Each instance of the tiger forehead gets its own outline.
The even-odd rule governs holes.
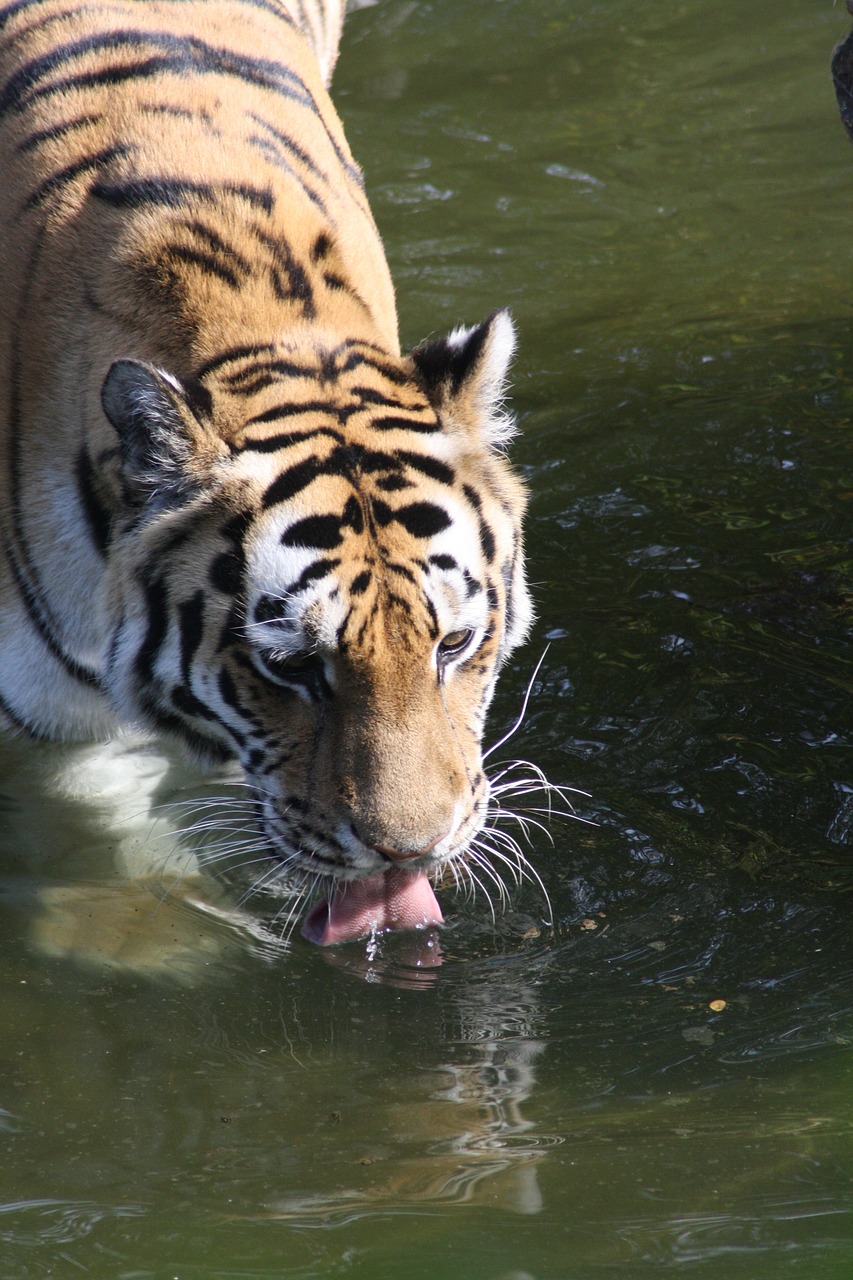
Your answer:
[[[440,425],[430,401],[401,360],[357,349],[367,344],[343,344],[338,348],[297,353],[272,347],[262,355],[240,353],[215,370],[205,370],[204,381],[220,405],[220,415],[228,424],[224,433],[233,451],[271,451],[316,433],[350,437],[365,429],[381,440],[393,431],[406,430],[426,437],[440,433]]]
[[[327,648],[361,647],[377,627],[390,637],[409,630],[434,642],[443,627],[482,624],[491,603],[476,528],[464,498],[434,487],[428,494],[420,483],[414,499],[404,493],[387,500],[337,473],[322,473],[306,486],[311,494],[298,494],[261,514],[255,525],[248,558],[247,611],[253,637],[259,642],[299,644],[306,638]],[[308,460],[313,468],[319,461],[314,455]]]
[[[409,400],[392,399],[388,390],[358,383],[347,387],[303,386],[297,395],[290,379],[284,388],[265,388],[265,394],[253,396],[251,409],[238,431],[228,438],[233,464],[254,492],[259,507],[266,512],[281,507],[296,508],[304,502],[338,504],[339,513],[346,511],[345,525],[356,532],[380,529],[397,520],[418,537],[441,531],[449,521],[445,511],[430,501],[406,502],[406,491],[432,490],[440,504],[458,490],[459,442],[441,430],[434,410],[415,393]],[[388,502],[393,496],[395,511],[389,510]]]

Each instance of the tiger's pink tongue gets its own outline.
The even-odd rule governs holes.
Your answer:
[[[321,947],[359,939],[374,931],[415,929],[443,923],[442,913],[429,881],[423,872],[407,872],[393,868],[387,872],[353,882],[343,882],[337,886],[330,897],[317,904],[308,914],[300,932],[305,938]]]

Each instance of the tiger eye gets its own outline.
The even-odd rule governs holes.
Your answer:
[[[443,658],[451,657],[461,652],[470,642],[473,632],[469,629],[461,629],[447,634],[439,643],[439,655]]]

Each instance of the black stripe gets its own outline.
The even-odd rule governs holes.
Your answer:
[[[138,698],[140,709],[147,720],[164,733],[172,734],[181,739],[198,759],[216,762],[223,762],[229,758],[229,751],[215,739],[209,739],[192,728],[180,717],[162,706],[150,691],[144,691]],[[245,739],[219,718],[214,716],[216,722],[229,733],[239,746],[243,745]]]
[[[386,526],[393,522],[400,523],[413,537],[424,538],[433,536],[449,527],[452,522],[446,511],[441,507],[429,502],[417,502],[395,509],[375,498],[372,505],[375,517],[379,526]]]
[[[422,599],[430,618],[429,633],[431,639],[436,640],[440,633],[440,628],[437,613],[431,600],[426,595],[422,595]]]
[[[399,595],[395,591],[388,590],[386,597],[389,605],[396,605],[400,607],[402,611],[407,614],[411,614],[411,606],[410,601]]]
[[[271,91],[308,109],[317,117],[342,168],[359,188],[363,188],[363,176],[331,132],[313,95],[299,76],[284,64],[244,56],[229,50],[218,49],[196,38],[154,33],[142,30],[127,30],[94,35],[62,46],[28,63],[9,79],[0,96],[0,115],[9,110],[20,111],[37,99],[77,89],[103,85],[114,85],[129,79],[149,78],[164,73],[203,75],[214,74],[234,77],[247,84]],[[141,45],[163,50],[161,54],[144,60],[64,78],[39,87],[37,82],[64,64],[91,53]]]
[[[248,116],[271,135],[272,141],[257,135],[250,135],[248,141],[258,146],[297,181],[315,205],[329,218],[329,210],[322,196],[306,182],[305,178],[290,165],[281,153],[282,151],[291,155],[315,177],[325,184],[329,184],[328,175],[317,164],[308,152],[290,136],[283,133],[257,114],[249,111]]]
[[[211,250],[221,255],[230,263],[240,270],[248,274],[251,270],[251,264],[248,259],[238,252],[234,245],[223,239],[219,233],[205,224],[196,219],[185,224],[187,230],[208,246]]]
[[[238,690],[227,668],[223,667],[219,671],[218,684],[219,691],[224,703],[250,724],[256,723],[256,719],[248,708],[243,705],[240,699]],[[245,743],[245,737],[237,731],[226,725],[232,735],[241,743]]]
[[[331,290],[337,292],[344,292],[364,310],[372,315],[370,306],[351,282],[331,271],[325,271],[322,277],[324,284]]]
[[[66,652],[53,630],[52,620],[40,602],[36,589],[28,583],[14,556],[11,547],[7,547],[7,559],[28,617],[34,629],[51,654],[62,666],[68,675],[85,685],[103,691],[99,674],[93,669],[83,665]]]
[[[180,208],[199,200],[215,202],[221,199],[223,195],[240,198],[270,214],[274,206],[273,195],[269,189],[262,189],[244,184],[223,183],[219,184],[210,184],[166,177],[160,177],[111,182],[96,182],[91,189],[91,195],[119,209],[138,209],[153,205]]]
[[[29,135],[17,144],[17,150],[21,153],[25,153],[36,148],[44,143],[52,142],[76,131],[98,123],[103,119],[102,113],[95,112],[83,115],[47,128],[35,131]]]
[[[441,553],[430,555],[429,562],[437,568],[441,570],[448,571],[458,570],[459,566],[457,562],[451,555]]]
[[[305,441],[323,436],[327,436],[342,442],[343,438],[340,432],[328,427],[320,427],[314,429],[281,433],[269,437],[257,438],[249,438],[243,441],[238,450],[265,453],[277,452],[284,449]]]
[[[280,154],[274,143],[255,134],[246,136],[246,144],[256,150],[277,168],[286,173],[293,182],[298,185],[309,199],[323,214],[327,219],[331,216],[324,200],[306,181]]]
[[[245,566],[245,557],[242,549],[238,544],[231,548],[216,555],[211,562],[209,569],[209,579],[212,585],[224,595],[235,597],[239,595],[242,589]]]
[[[289,602],[285,599],[264,594],[257,601],[253,610],[253,621],[262,624],[273,621],[282,621],[287,619],[289,614]]]
[[[386,560],[384,564],[385,570],[396,574],[412,584],[417,586],[417,578],[411,569],[406,565],[396,562]]]
[[[355,495],[351,495],[347,501],[341,519],[341,526],[352,528],[357,535],[363,532],[365,523],[364,514],[361,502]]]
[[[228,376],[227,383],[229,391],[236,395],[252,396],[258,390],[281,381],[285,378],[305,378],[317,381],[317,369],[282,359],[276,359],[254,365]]]
[[[340,545],[343,539],[341,517],[333,514],[326,514],[306,517],[296,522],[287,529],[281,538],[282,545],[296,547],[323,549],[332,549]]]
[[[190,684],[190,670],[192,662],[197,652],[204,634],[204,622],[205,600],[203,591],[199,590],[189,599],[181,602],[178,608],[178,620],[180,640],[182,677],[186,685]]]
[[[37,99],[94,84],[115,84],[124,80],[158,75],[162,72],[189,75],[215,74],[234,77],[248,84],[273,91],[320,114],[316,102],[301,78],[290,67],[268,60],[251,58],[226,49],[218,49],[199,39],[137,29],[128,29],[94,34],[59,46],[22,66],[7,82],[0,94],[0,115],[10,110],[20,111]],[[158,50],[158,54],[135,61],[40,84],[48,76],[78,59],[94,54],[125,49],[141,50],[147,48]]]
[[[387,472],[399,472],[400,464],[395,454],[390,454],[383,451],[367,449],[359,445],[353,444],[334,450],[329,462],[335,461],[338,473],[354,478],[357,472],[372,474]]]
[[[411,375],[398,366],[391,364],[387,357],[387,353],[372,344],[356,340],[352,340],[343,344],[350,352],[340,366],[340,373],[345,373],[360,367],[370,368],[393,384],[403,386],[412,384]],[[378,354],[369,354],[353,349],[357,346],[366,348]]]
[[[288,134],[284,133],[261,116],[253,112],[248,112],[248,117],[268,132],[283,149],[291,154],[315,176],[328,183],[328,176],[318,165],[310,154]]]
[[[423,474],[439,482],[449,486],[453,484],[455,477],[455,472],[450,466],[430,456],[401,450],[396,452],[396,458]]]
[[[380,476],[376,481],[377,487],[384,492],[398,492],[404,489],[410,489],[416,487],[414,481],[397,474]]]
[[[480,538],[482,551],[487,561],[490,565],[494,560],[496,553],[496,542],[494,534],[490,527],[482,517],[480,520]]]
[[[36,207],[52,195],[61,190],[83,174],[103,168],[115,159],[129,154],[136,149],[123,143],[80,158],[43,181],[29,196],[26,202],[26,207]]]
[[[346,341],[333,351],[324,353],[320,365],[304,365],[288,360],[280,359],[257,365],[232,375],[229,381],[229,388],[236,394],[252,395],[260,387],[271,385],[276,379],[269,374],[280,374],[284,377],[303,377],[322,384],[335,381],[342,375],[357,367],[367,367],[394,384],[409,385],[412,379],[405,371],[373,355],[372,351],[382,352],[372,344],[353,339]],[[426,428],[419,427],[417,423],[405,420],[406,428],[437,430],[439,425],[435,423]],[[371,354],[367,355],[353,349],[357,346],[371,348]],[[407,408],[393,400],[394,407]],[[413,408],[411,412],[421,412],[420,408]]]
[[[470,503],[479,514],[482,508],[482,502],[478,491],[469,484],[463,484],[463,492]]]
[[[304,268],[298,260],[281,234],[272,236],[255,226],[252,230],[257,241],[264,246],[270,254],[273,264],[269,271],[275,294],[281,301],[294,299],[303,303],[304,311],[309,318],[315,315],[312,284]]]
[[[471,598],[483,591],[482,585],[470,572],[466,567],[462,570],[468,597]]]
[[[241,281],[234,270],[213,255],[185,246],[172,244],[165,246],[163,253],[164,257],[182,262],[199,268],[204,274],[218,278],[235,290],[240,288]]]
[[[287,594],[300,592],[307,588],[311,583],[327,576],[335,570],[341,563],[340,559],[335,557],[325,557],[312,562],[302,573],[297,581],[285,588],[283,594]]]
[[[265,344],[260,346],[250,346],[227,349],[210,358],[197,369],[195,373],[196,379],[201,380],[211,373],[217,371],[224,365],[236,361],[266,354],[272,355],[276,351],[273,344]]]
[[[247,419],[243,425],[247,427],[309,412],[318,412],[330,415],[335,414],[335,409],[326,401],[312,401],[283,403],[275,405],[254,416]],[[336,432],[332,432],[336,437],[343,442],[343,436]]]
[[[161,576],[143,583],[148,623],[144,640],[137,652],[134,666],[137,676],[142,683],[146,685],[152,681],[155,662],[168,631],[168,592],[165,578]]]
[[[196,120],[196,114],[193,110],[170,103],[158,102],[147,102],[139,105],[139,111],[144,115],[163,115],[182,120]]]
[[[382,431],[397,430],[412,431],[425,434],[434,433],[440,429],[437,421],[426,422],[396,416],[387,415],[371,419],[368,425],[373,429]]]
[[[482,515],[482,501],[478,492],[470,484],[464,484],[463,489],[464,494],[475,510],[478,516],[481,548],[488,563],[492,563],[496,553],[496,540],[492,530]]]
[[[171,689],[171,703],[182,714],[212,722],[219,723],[219,718],[217,714],[196,696],[194,692],[184,686],[176,685]]]
[[[17,2],[5,5],[0,12],[0,30],[1,32],[7,23],[19,14],[42,3],[46,3],[48,0],[17,0]]]
[[[96,473],[85,445],[79,452],[76,460],[75,471],[78,491],[91,538],[100,553],[105,556],[110,541],[112,516],[103,502],[97,488]]]
[[[250,112],[248,117],[262,127],[268,130],[272,136],[285,150],[290,152],[316,176],[328,184],[328,175],[318,166],[314,160],[292,137],[283,133],[258,114]],[[338,160],[350,178],[360,189],[364,188],[364,180],[360,169],[345,156],[342,150],[323,122],[326,134]],[[316,103],[312,98],[314,110],[319,113]]]
[[[345,654],[350,647],[345,637],[346,630],[352,617],[353,611],[352,607],[349,607],[336,633],[336,642],[338,650],[341,654]],[[362,624],[361,632],[363,633],[366,623],[366,619]]]
[[[326,458],[308,457],[285,471],[268,487],[261,504],[266,508],[289,499],[320,476],[341,476],[355,483],[358,472],[371,473],[392,471],[400,465],[395,457],[379,451],[369,450],[357,445],[348,445],[341,443],[330,452]],[[339,433],[329,428],[318,428],[314,433],[306,433],[306,439],[313,435],[328,435],[337,440],[343,440]]]
[[[393,409],[416,412],[420,411],[419,406],[410,406],[397,398],[389,395],[385,392],[374,388],[362,386],[355,386],[350,389],[351,395],[359,400],[362,405],[373,404]],[[423,406],[425,412],[429,406]]]
[[[265,509],[288,500],[307,487],[316,479],[325,473],[322,463],[313,457],[304,460],[283,473],[268,487],[261,500],[261,505]]]

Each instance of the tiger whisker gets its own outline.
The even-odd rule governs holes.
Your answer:
[[[470,861],[466,860],[464,864],[465,871],[473,890],[475,886],[479,888],[484,895],[489,906],[493,924],[496,924],[496,913],[488,890],[472,868]],[[477,865],[482,866],[478,859]]]
[[[485,842],[478,842],[475,847],[476,853],[497,861],[506,867],[515,885],[520,886],[524,878],[524,874],[516,860]]]
[[[238,900],[239,905],[243,905],[248,899],[264,891],[268,885],[280,877],[282,870],[282,866],[278,861],[274,861],[267,869],[248,886]],[[261,862],[265,859],[259,858],[254,861]],[[253,864],[243,864],[247,866]]]
[[[551,924],[553,920],[553,907],[546,887],[539,873],[534,865],[519,848],[518,853],[517,869],[521,878],[535,884],[542,896],[546,905],[547,913],[546,923]],[[486,843],[485,847],[490,856],[500,856],[497,851]]]
[[[509,895],[504,881],[498,870],[479,843],[475,842],[469,850],[469,855],[480,869],[496,887],[501,907],[505,909],[509,900]],[[489,855],[493,851],[489,850]]]
[[[494,825],[495,821],[502,819],[507,819],[517,823],[528,843],[532,843],[530,833],[530,827],[538,829],[553,843],[553,837],[549,828],[537,818],[528,817],[526,813],[500,807],[492,811],[489,815],[494,821],[489,824],[487,829],[493,831],[497,834],[501,829]]]
[[[536,665],[527,685],[523,699],[521,709],[515,721],[506,733],[483,753],[484,760],[506,743],[518,730],[525,719],[528,705],[532,692],[533,685],[540,669],[550,648],[550,643],[545,648]]]
[[[307,872],[300,872],[301,883],[294,893],[294,897],[287,914],[284,925],[279,932],[280,939],[286,945],[290,943],[292,935],[297,923],[300,911],[304,905],[315,893],[320,882],[324,878],[319,875],[312,876]],[[284,904],[276,913],[271,922],[271,927],[276,927],[285,909]],[[309,880],[313,881],[309,887]]]

